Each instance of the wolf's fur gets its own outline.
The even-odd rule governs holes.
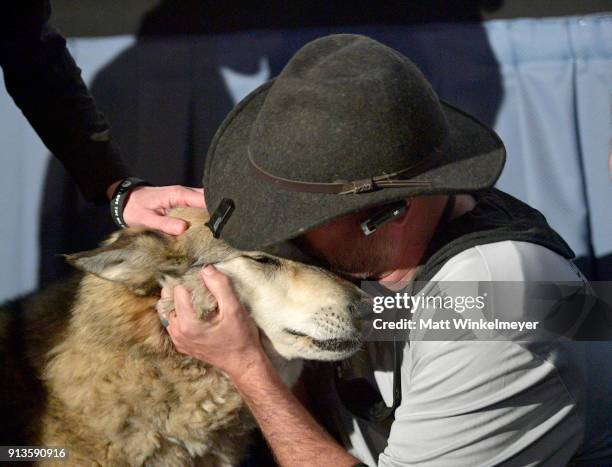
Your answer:
[[[0,357],[2,361],[0,396],[2,423],[0,444],[62,446],[70,451],[69,465],[144,465],[178,466],[189,465],[237,465],[243,456],[254,423],[234,387],[222,372],[177,352],[160,322],[155,309],[161,284],[185,283],[193,292],[193,303],[202,315],[214,307],[213,300],[196,275],[203,264],[213,263],[231,278],[236,292],[263,332],[264,346],[286,382],[290,384],[299,376],[301,358],[332,360],[346,357],[356,349],[359,341],[351,318],[352,308],[360,296],[356,288],[320,269],[259,253],[236,251],[212,236],[204,224],[207,218],[201,210],[181,209],[172,214],[189,221],[190,228],[177,238],[144,229],[127,229],[115,234],[99,249],[67,257],[81,272],[76,277],[22,301],[11,304],[0,311]]]

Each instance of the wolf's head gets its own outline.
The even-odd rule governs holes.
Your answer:
[[[287,359],[298,358],[332,360],[346,358],[359,347],[359,338],[354,323],[355,308],[364,295],[358,288],[320,268],[264,253],[239,251],[214,238],[205,223],[209,217],[203,210],[180,208],[170,213],[189,222],[189,228],[177,237],[142,228],[130,228],[115,233],[98,249],[66,256],[68,261],[78,268],[105,280],[121,284],[133,294],[144,297],[159,296],[160,286],[182,284],[192,291],[194,308],[203,316],[215,307],[214,299],[206,289],[197,272],[206,264],[214,264],[218,269],[231,278],[234,289],[243,304],[278,353]]]

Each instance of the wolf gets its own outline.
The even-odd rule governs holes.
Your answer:
[[[130,228],[114,233],[97,249],[67,256],[67,260],[79,270],[74,277],[4,307],[0,312],[0,356],[3,362],[0,381],[1,445],[63,446],[70,454],[60,465],[143,466],[236,466],[242,461],[255,425],[240,395],[222,371],[176,351],[156,312],[156,306],[169,310],[173,304],[160,300],[160,288],[183,284],[192,292],[194,308],[203,319],[217,304],[197,275],[204,265],[213,264],[231,279],[235,292],[260,329],[264,348],[286,384],[292,385],[299,376],[303,360],[341,360],[353,354],[361,345],[355,322],[355,310],[364,295],[356,286],[318,267],[266,253],[240,251],[215,238],[206,225],[208,214],[202,210],[180,207],[169,214],[187,221],[190,227],[182,234],[175,237],[145,228]]]

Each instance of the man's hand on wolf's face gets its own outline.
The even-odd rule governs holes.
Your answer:
[[[178,351],[208,363],[224,371],[232,378],[240,375],[255,361],[265,355],[259,340],[259,332],[255,324],[235,295],[229,278],[212,266],[206,266],[200,274],[205,285],[218,302],[218,309],[205,321],[198,318],[192,305],[190,292],[184,286],[176,286],[173,292],[175,310],[169,314],[167,330]],[[162,296],[172,293],[164,288]]]
[[[202,270],[201,276],[206,286],[218,302],[218,311],[206,321],[199,320],[192,306],[190,293],[183,286],[176,286],[173,292],[175,311],[169,314],[167,329],[177,349],[181,352],[206,362],[226,372],[250,409],[281,465],[305,465],[350,466],[358,465],[359,460],[351,455],[341,446],[318,424],[290,391],[280,377],[261,346],[257,327],[234,293],[229,278],[210,265]],[[171,292],[167,290],[163,292],[162,298],[168,297]]]

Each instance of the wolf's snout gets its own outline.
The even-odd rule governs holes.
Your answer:
[[[352,303],[347,306],[347,310],[351,317],[357,317],[359,312],[359,308],[358,303]]]
[[[373,301],[372,297],[368,296],[364,296],[359,298],[348,305],[347,309],[351,317],[354,321],[359,322],[363,317],[368,316],[371,312],[373,305]]]

